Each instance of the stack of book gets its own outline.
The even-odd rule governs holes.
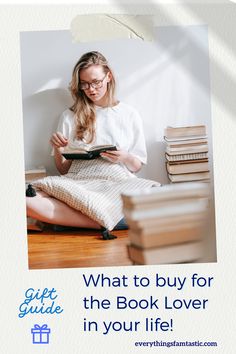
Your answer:
[[[41,167],[41,168],[32,169],[28,170],[25,171],[25,182],[28,184],[36,180],[47,176],[45,167]]]
[[[134,264],[162,264],[181,263],[196,262],[200,261],[203,255],[202,242],[206,228],[206,223],[209,205],[209,185],[202,182],[195,182],[191,183],[172,184],[156,187],[138,192],[122,194],[124,216],[129,226],[128,239],[129,239],[128,252],[130,258]]]
[[[27,189],[27,185],[38,179],[45,177],[46,177],[46,169],[43,167],[34,169],[26,170],[25,173],[25,181],[26,187]],[[27,217],[27,230],[38,231],[42,231],[44,227],[44,223],[41,222],[33,218],[29,217]]]
[[[206,125],[198,125],[200,126],[176,127],[167,127],[164,133],[164,137],[166,144],[166,151],[165,155],[166,159],[166,166],[168,177],[171,182],[203,181],[209,181],[210,178],[208,156],[208,141],[206,133]]]

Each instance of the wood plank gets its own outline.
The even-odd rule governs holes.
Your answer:
[[[91,267],[122,266],[127,266],[132,264],[128,257],[127,249],[128,237],[128,230],[112,231],[112,234],[116,235],[117,239],[105,241],[101,239],[101,234],[99,230],[83,229],[75,231],[54,232],[49,226],[42,232],[29,231],[28,236],[28,247],[29,269],[41,269],[64,268]]]

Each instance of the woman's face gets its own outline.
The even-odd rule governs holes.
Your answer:
[[[88,86],[87,88],[83,89],[84,92],[89,99],[97,105],[105,105],[107,89],[107,83],[110,81],[111,77],[111,73],[109,72],[105,74],[102,66],[100,65],[92,65],[87,68],[81,70],[80,73],[80,85],[82,85],[82,88]],[[94,86],[90,85],[93,84]]]

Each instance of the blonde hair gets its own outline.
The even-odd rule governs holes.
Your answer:
[[[95,137],[95,130],[96,112],[94,104],[86,95],[83,90],[80,89],[80,71],[87,68],[92,65],[102,65],[104,72],[104,74],[111,73],[111,78],[107,85],[107,98],[108,106],[112,106],[115,101],[115,87],[116,85],[114,76],[112,71],[105,57],[100,53],[96,51],[93,51],[83,54],[76,64],[73,70],[72,75],[72,79],[70,83],[69,87],[74,103],[70,108],[74,112],[75,116],[76,126],[76,138],[83,140],[87,143],[91,143]]]

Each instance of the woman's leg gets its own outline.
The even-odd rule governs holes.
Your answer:
[[[74,209],[59,200],[52,197],[50,197],[47,193],[39,191],[35,197],[26,197],[27,216],[34,218],[41,221],[53,224],[76,227],[89,228],[100,229],[101,227],[98,223],[91,219],[89,217]]]

